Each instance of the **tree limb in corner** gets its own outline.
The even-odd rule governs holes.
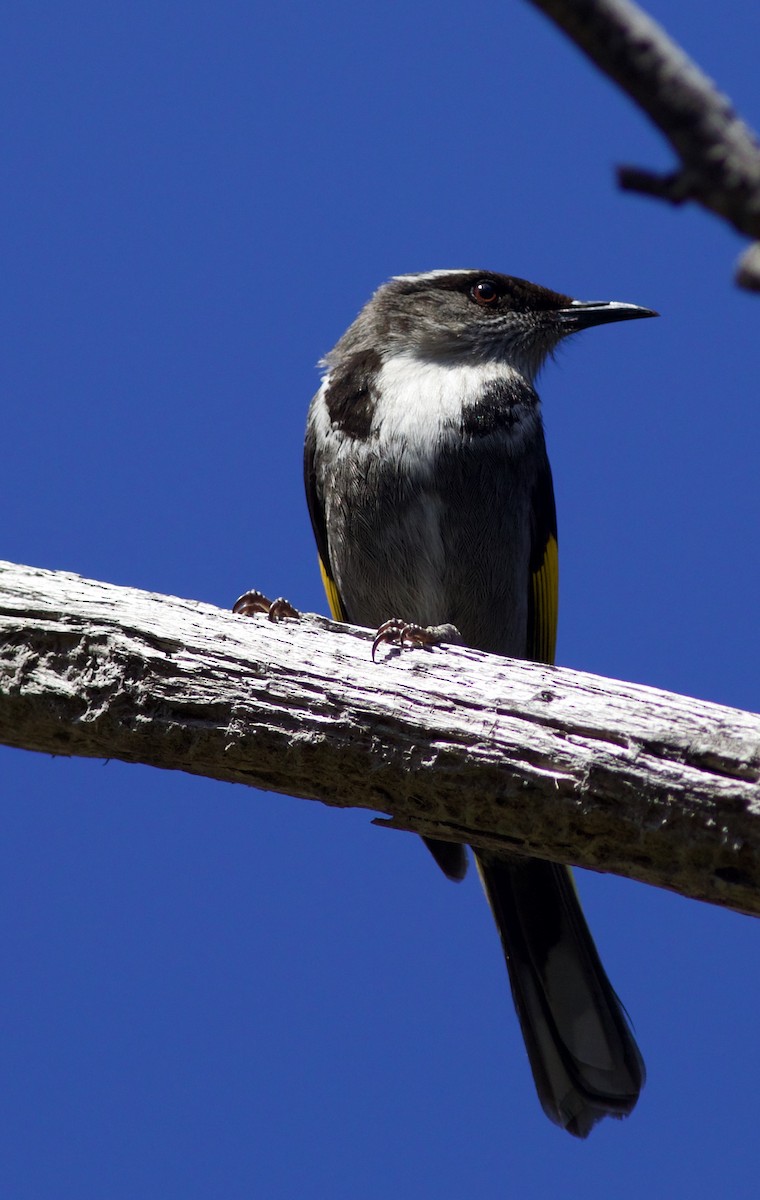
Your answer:
[[[692,199],[730,222],[735,229],[755,240],[760,239],[760,146],[751,129],[738,116],[727,98],[656,22],[630,0],[530,0],[538,8],[551,18],[604,73],[620,86],[652,120],[670,142],[681,162],[677,170],[664,177],[641,168],[621,167],[618,173],[622,187],[678,203]],[[755,245],[741,258],[736,280],[744,287],[760,291],[760,249]]]
[[[151,594],[57,573],[0,563],[0,743],[47,753],[121,759],[387,814],[395,827],[486,847],[503,848],[617,873],[746,912],[760,913],[760,716],[658,691],[540,664],[514,661],[457,647],[386,653],[376,665],[370,661],[371,633],[311,617],[274,624],[263,617],[245,619],[202,603]]]

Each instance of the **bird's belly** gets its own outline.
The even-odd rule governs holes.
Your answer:
[[[362,503],[353,503],[331,527],[339,536],[331,541],[331,557],[339,590],[350,621],[375,628],[392,616],[424,625],[455,624],[467,645],[497,653],[521,657],[527,653],[528,548],[524,515],[509,504],[509,489],[496,479],[485,488],[457,486],[457,479],[450,479],[447,486],[398,487],[398,479],[386,489],[376,480]]]

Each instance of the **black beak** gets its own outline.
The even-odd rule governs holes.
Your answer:
[[[636,305],[619,302],[588,302],[573,300],[570,307],[561,309],[558,313],[563,331],[569,333],[602,324],[637,318],[654,317],[659,315],[656,311]]]

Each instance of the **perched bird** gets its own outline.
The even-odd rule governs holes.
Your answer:
[[[376,643],[456,640],[482,651],[550,663],[554,657],[558,599],[557,533],[553,488],[534,378],[545,360],[565,336],[598,324],[657,315],[648,309],[624,303],[582,302],[515,277],[480,270],[441,270],[395,277],[378,290],[324,361],[325,378],[309,409],[305,448],[305,484],[324,584],[334,619],[381,629]],[[540,1101],[550,1120],[583,1138],[603,1116],[626,1116],[635,1106],[644,1078],[644,1066],[624,1012],[603,969],[583,915],[569,869],[553,863],[506,854],[478,851],[475,858],[503,945],[513,995]],[[461,879],[467,866],[464,846],[428,840],[433,855],[449,878]]]

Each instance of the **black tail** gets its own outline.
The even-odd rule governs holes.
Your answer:
[[[500,933],[509,972],[510,983],[540,1101],[548,1117],[576,1137],[585,1137],[603,1116],[625,1117],[633,1110],[645,1078],[644,1064],[620,1003],[607,978],[578,901],[569,869],[546,861],[481,853],[476,856],[482,881]]]

